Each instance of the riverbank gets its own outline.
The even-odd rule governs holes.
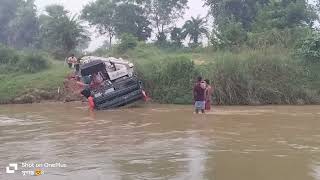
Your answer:
[[[0,104],[17,103],[32,103],[44,101],[51,100],[59,101],[64,99],[63,90],[63,82],[70,70],[63,66],[63,62],[56,61],[52,60],[48,68],[38,72],[34,73],[23,73],[19,72],[15,73],[8,73],[0,74]]]
[[[240,49],[232,51],[216,51],[209,48],[187,49],[161,49],[149,44],[140,43],[134,50],[129,50],[123,54],[118,54],[113,51],[110,55],[132,59],[136,66],[138,74],[144,81],[146,89],[151,96],[156,102],[163,103],[186,104],[192,103],[192,88],[195,78],[200,75],[210,80],[215,88],[215,92],[213,95],[214,102],[221,105],[258,105],[281,104],[320,104],[320,63],[307,63],[303,60],[295,56],[292,50],[278,47],[271,47],[263,49]]]
[[[156,103],[169,104],[192,104],[192,88],[195,78],[200,75],[210,80],[215,88],[215,92],[212,97],[214,104],[225,105],[242,105],[297,104],[301,105],[308,104],[320,104],[320,64],[307,64],[292,55],[288,49],[274,48],[269,48],[261,50],[244,49],[233,52],[227,51],[214,51],[208,48],[190,49],[161,49],[149,44],[140,43],[135,49],[122,53],[111,51],[100,52],[102,56],[111,56],[120,57],[131,60],[135,65],[138,76],[143,80],[145,88],[148,94]],[[72,101],[81,99],[73,87],[72,83],[66,82],[66,78],[70,70],[62,64],[64,62],[51,60],[49,68],[35,73],[16,73],[0,74],[0,104],[15,103],[31,103],[49,100],[62,101]]]

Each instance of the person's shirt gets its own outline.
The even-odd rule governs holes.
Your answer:
[[[209,84],[206,89],[206,99],[207,101],[211,101],[212,92],[212,88]]]
[[[75,57],[69,57],[68,59],[68,63],[77,63],[77,58]]]
[[[199,81],[194,87],[194,91],[193,89],[194,95],[194,100],[197,101],[205,101],[205,90],[206,92],[205,88],[203,88],[201,83]]]

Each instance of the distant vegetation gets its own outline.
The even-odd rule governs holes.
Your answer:
[[[20,51],[2,46],[0,46],[0,65],[1,73],[20,73],[18,72],[27,73],[33,73],[47,69],[49,66],[49,61],[47,56],[46,55],[39,52],[31,51]]]
[[[211,80],[215,90],[213,97],[215,103],[227,105],[250,105],[273,104],[316,104],[320,103],[320,83],[319,79],[320,63],[308,63],[300,57],[295,55],[287,49],[283,48],[270,47],[266,49],[242,49],[234,52],[218,51],[214,51],[210,48],[175,50],[159,48],[153,45],[141,43],[134,49],[129,50],[125,53],[120,53],[116,50],[104,53],[108,55],[127,58],[131,59],[136,65],[137,73],[144,81],[146,89],[150,95],[156,102],[181,104],[192,103],[192,88],[196,77],[200,75]]]
[[[93,55],[108,55],[125,57],[133,60],[136,65],[139,76],[144,80],[146,88],[155,101],[163,103],[192,103],[192,97],[191,90],[196,76],[201,75],[212,80],[216,89],[213,97],[216,103],[223,104],[305,104],[320,103],[320,37],[320,32],[318,28],[320,1],[315,1],[311,4],[306,0],[246,0],[242,1],[234,0],[205,0],[201,1],[209,8],[208,17],[193,17],[185,22],[180,28],[174,23],[183,16],[187,7],[188,0],[129,0],[96,0],[86,5],[78,16],[59,5],[52,5],[45,8],[45,12],[39,15],[33,1],[15,0],[0,0],[0,43],[4,45],[0,47],[0,81],[10,73],[29,73],[30,76],[49,71],[57,67],[51,57],[61,60],[72,53],[82,55],[90,42],[87,23],[108,39]],[[56,72],[66,73],[55,69]]]

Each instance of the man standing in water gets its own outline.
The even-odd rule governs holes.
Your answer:
[[[194,87],[193,90],[194,99],[195,103],[195,110],[196,114],[198,114],[200,109],[203,114],[205,113],[205,99],[206,101],[205,95],[206,87],[205,83],[202,79],[202,77],[198,77],[197,82]]]

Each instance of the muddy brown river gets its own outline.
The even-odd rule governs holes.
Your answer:
[[[89,112],[84,104],[55,104],[16,105],[0,106],[0,180],[139,180],[320,180],[320,106],[308,106],[218,107],[205,115],[194,115],[191,106],[157,105],[144,105],[140,107],[115,110],[111,111]]]

